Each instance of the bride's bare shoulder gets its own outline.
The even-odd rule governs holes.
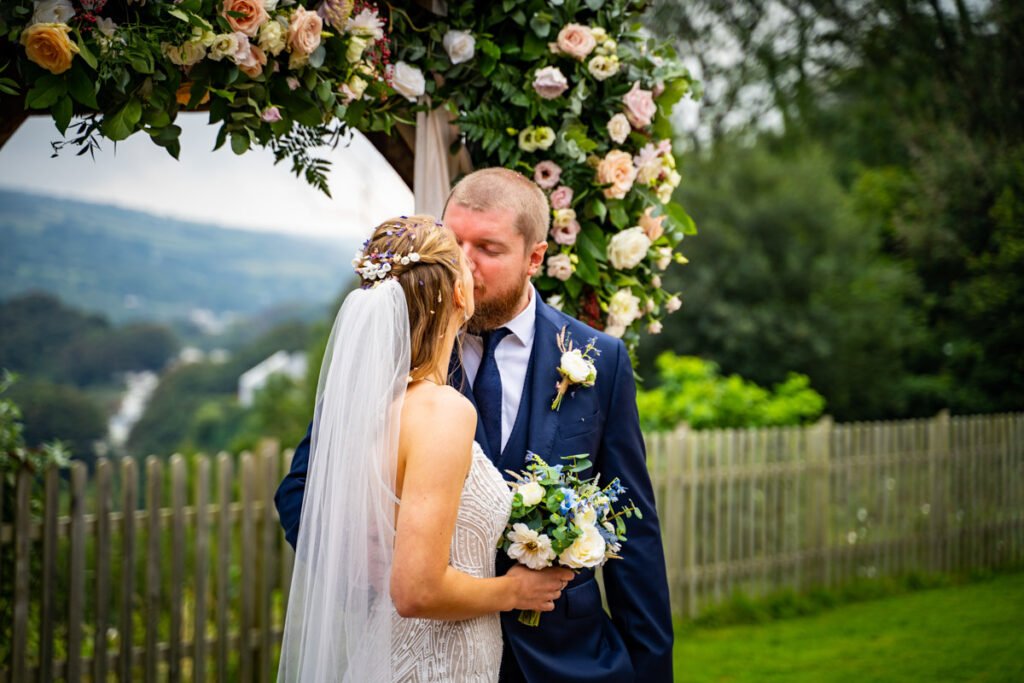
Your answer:
[[[476,428],[476,412],[471,402],[457,390],[449,386],[440,386],[427,383],[422,383],[407,391],[402,411],[402,429],[413,428],[429,434],[450,434],[454,436],[467,436],[471,440]]]

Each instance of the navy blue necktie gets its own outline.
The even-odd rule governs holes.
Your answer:
[[[483,352],[480,366],[473,385],[473,393],[479,417],[483,425],[491,457],[496,460],[501,454],[502,392],[501,380],[495,356],[495,350],[501,340],[512,331],[503,327],[482,334]]]

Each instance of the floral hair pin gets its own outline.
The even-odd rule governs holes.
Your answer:
[[[595,385],[597,372],[594,362],[594,356],[600,355],[600,350],[596,348],[596,338],[591,338],[583,349],[575,347],[566,327],[563,327],[557,336],[558,347],[561,352],[561,360],[558,369],[561,379],[556,385],[557,393],[550,408],[557,411],[565,394],[571,386],[576,385],[584,387],[591,387]]]
[[[363,250],[357,250],[352,260],[352,264],[355,271],[364,280],[368,283],[373,283],[395,277],[391,273],[395,265],[407,265],[418,262],[421,258],[418,252],[412,251],[407,254],[398,254],[389,249],[383,252],[372,252],[366,255]]]

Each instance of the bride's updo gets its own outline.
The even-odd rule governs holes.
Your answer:
[[[371,287],[376,282],[386,278],[395,278],[405,293],[409,317],[411,344],[411,371],[431,365],[436,358],[443,338],[453,315],[462,315],[456,308],[454,298],[455,283],[461,278],[460,250],[453,232],[433,217],[425,215],[415,215],[389,219],[377,226],[369,239],[364,243],[361,256],[353,262],[363,279],[363,287]]]

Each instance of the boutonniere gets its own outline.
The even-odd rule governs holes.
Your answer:
[[[556,385],[557,393],[550,408],[557,411],[565,394],[571,386],[578,385],[584,387],[592,387],[595,383],[597,373],[593,358],[601,353],[595,346],[596,338],[591,338],[585,348],[576,348],[565,326],[563,327],[557,336],[558,347],[561,352],[560,364],[558,368],[561,379]]]

